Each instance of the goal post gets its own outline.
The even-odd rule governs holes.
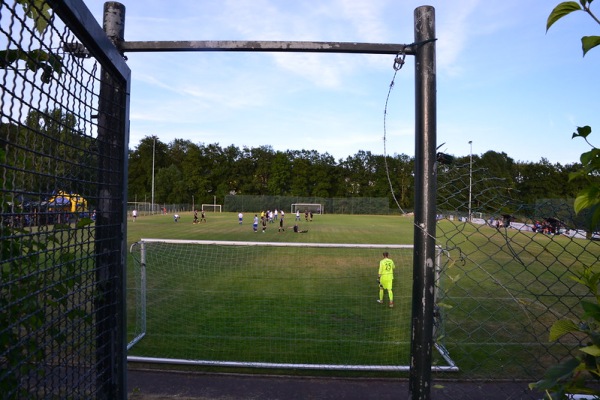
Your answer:
[[[136,321],[128,321],[128,361],[240,367],[392,371],[407,371],[410,358],[410,329],[413,245],[210,241],[143,239],[132,246],[135,261],[128,288],[128,316]],[[394,284],[394,309],[377,303],[379,290],[377,279],[378,267],[383,251],[388,251],[397,265]],[[456,369],[450,358],[440,351],[443,361],[435,368],[452,371]]]
[[[295,203],[291,204],[291,213],[294,214],[298,211],[302,213],[306,212],[304,211],[312,212],[316,214],[324,214],[324,209],[323,204],[315,203]]]
[[[222,212],[222,205],[218,204],[201,204],[201,211],[212,212]]]

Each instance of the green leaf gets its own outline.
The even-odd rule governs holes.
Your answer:
[[[600,36],[585,36],[581,38],[582,44],[583,56],[585,56],[586,55],[588,51],[597,46],[600,45]]]
[[[587,138],[587,137],[592,131],[591,127],[589,126],[585,126],[583,127],[577,127],[577,132],[573,133],[572,138],[579,137]]]
[[[20,51],[18,50],[2,50],[4,51],[0,51],[0,68],[4,69],[9,65],[20,59]]]
[[[600,349],[598,346],[594,345],[590,346],[588,346],[580,348],[578,349],[581,351],[587,354],[591,355],[595,357],[599,357],[600,355]]]
[[[593,168],[598,168],[600,165],[597,164],[600,162],[600,149],[596,148],[593,148],[593,149],[587,152],[582,153],[580,157],[581,162],[584,167]]]
[[[48,25],[48,21],[50,20],[52,16],[50,6],[43,0],[17,0],[17,4],[18,3],[22,5],[27,17],[31,18],[35,22],[36,28],[40,34],[44,33]]]
[[[48,59],[48,64],[53,70],[59,74],[63,73],[62,72],[62,57],[53,54],[49,54]]]
[[[600,321],[600,305],[596,303],[594,303],[587,301],[582,300],[581,303],[583,310],[584,308],[585,315],[596,320],[596,321]]]
[[[572,358],[560,364],[550,367],[546,372],[543,379],[535,383],[530,385],[530,388],[534,388],[540,390],[545,390],[552,389],[561,380],[566,379],[572,376],[574,372],[580,365],[580,361],[576,359]]]
[[[52,77],[53,69],[49,65],[45,65],[42,67],[43,71],[43,72],[40,79],[44,83],[48,83],[51,81]]]
[[[585,209],[593,207],[600,204],[600,187],[595,185],[591,185],[579,192],[575,200],[574,205],[575,212],[578,213]]]
[[[551,341],[556,341],[561,337],[568,333],[575,332],[579,331],[579,327],[573,321],[569,320],[557,320],[552,326],[550,330],[549,339]]]
[[[551,26],[558,20],[574,11],[582,10],[582,7],[577,2],[573,1],[568,1],[559,4],[553,9],[548,18],[547,21],[546,31],[548,31]]]
[[[595,227],[597,227],[600,222],[600,206],[598,205],[592,208],[593,212],[591,219],[590,228],[591,229],[593,229]]]

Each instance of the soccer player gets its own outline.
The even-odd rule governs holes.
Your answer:
[[[204,221],[206,223],[207,221],[206,220],[205,211],[203,210],[202,209],[201,214],[200,223]]]
[[[253,221],[253,231],[256,233],[258,230],[258,225],[259,219],[257,214],[255,214]]]
[[[392,288],[394,276],[393,275],[395,267],[394,261],[389,258],[389,254],[387,251],[383,253],[383,258],[379,264],[378,278],[379,288],[379,298],[377,301],[378,303],[383,304],[384,290],[387,290],[389,299],[389,308],[393,307],[393,293]]]
[[[262,222],[262,233],[265,233],[267,228],[267,223],[268,217],[265,215],[262,219],[261,224]]]
[[[198,211],[196,208],[194,211],[194,215],[193,224],[197,224],[198,222]]]
[[[279,221],[279,226],[278,233],[281,232],[285,232],[284,225],[284,220],[283,215]]]
[[[243,222],[243,214],[241,211],[238,215],[238,219],[240,226]]]

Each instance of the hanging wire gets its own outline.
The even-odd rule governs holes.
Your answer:
[[[386,173],[392,196],[399,210],[404,214],[407,214],[400,205],[395,195],[393,186],[390,175],[389,166],[387,160],[387,111],[390,95],[394,85],[396,76],[398,72],[403,66],[405,64],[406,52],[406,47],[415,47],[435,41],[438,39],[434,38],[417,43],[413,43],[403,47],[395,57],[393,65],[394,72],[386,98],[384,110],[384,117],[383,126],[384,134],[383,138],[384,154],[384,162]]]
[[[405,62],[406,52],[404,47],[395,57],[393,66],[394,74],[392,80],[390,84],[385,103],[384,112],[384,119],[383,124],[384,134],[383,138],[384,152],[384,162],[386,173],[387,179],[390,186],[390,190],[393,198],[399,210],[404,214],[407,214],[402,208],[399,203],[395,195],[393,185],[391,180],[389,168],[387,160],[387,151],[386,147],[387,139],[387,128],[386,124],[387,118],[387,112],[388,104],[391,92],[394,85],[395,79],[398,72],[401,69]]]

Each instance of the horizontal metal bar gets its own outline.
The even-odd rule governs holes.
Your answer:
[[[253,246],[286,247],[329,248],[356,248],[379,249],[412,249],[414,245],[408,244],[352,244],[330,243],[289,242],[260,242],[228,241],[202,240],[163,239],[150,238],[141,238],[140,242],[148,243],[152,242],[178,244],[212,245],[231,246]],[[130,249],[133,249],[133,244]]]
[[[408,55],[416,55],[416,46],[412,45],[398,44],[341,42],[317,42],[295,41],[124,41],[119,44],[120,50],[124,52],[173,52],[196,51],[224,51],[267,52],[308,52],[341,53],[386,54],[397,54],[401,52]]]
[[[303,369],[326,370],[375,371],[409,372],[410,368],[407,364],[406,366],[376,365],[355,365],[321,364],[305,364],[254,362],[221,361],[201,360],[175,359],[150,357],[132,356],[128,356],[126,361],[133,362],[181,365],[210,366],[226,367],[249,368],[260,368],[267,369],[271,368],[280,369]],[[432,371],[441,372],[457,372],[460,370],[455,366],[432,366]]]

